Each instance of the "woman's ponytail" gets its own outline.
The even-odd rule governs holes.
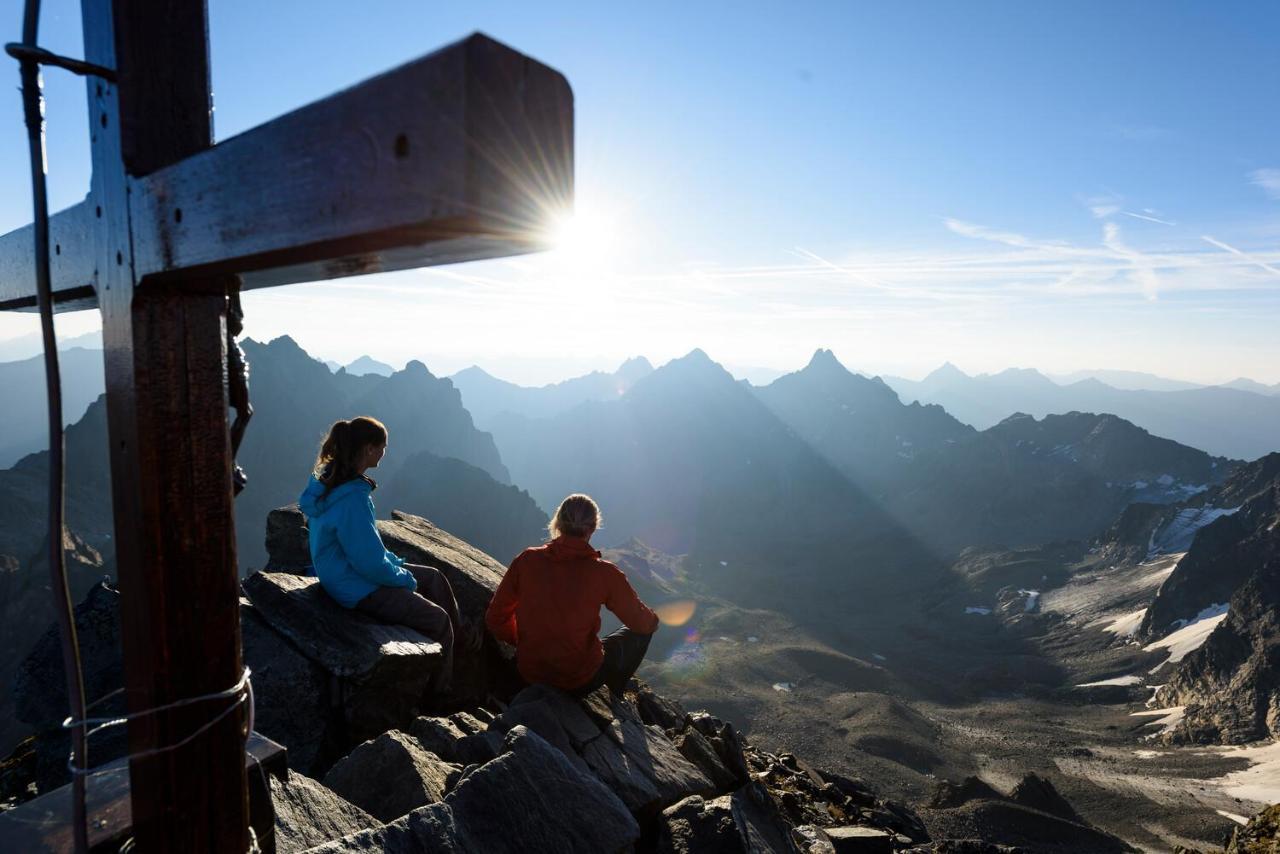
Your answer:
[[[369,445],[380,446],[386,444],[388,436],[387,428],[379,420],[366,416],[360,416],[349,421],[339,420],[332,425],[321,444],[313,470],[314,476],[325,485],[327,491],[358,476],[360,456]]]

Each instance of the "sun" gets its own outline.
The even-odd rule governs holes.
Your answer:
[[[557,261],[571,267],[593,269],[607,268],[615,259],[620,249],[616,221],[607,213],[598,209],[580,209],[573,213],[556,217],[552,223],[548,242]]]

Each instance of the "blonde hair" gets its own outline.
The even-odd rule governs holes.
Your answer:
[[[561,503],[548,524],[548,532],[553,539],[562,535],[566,536],[585,537],[601,527],[602,520],[598,505],[590,496],[583,494],[572,494],[565,498]]]

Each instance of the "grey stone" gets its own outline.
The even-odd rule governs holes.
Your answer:
[[[875,828],[867,827],[846,826],[825,829],[834,847],[836,854],[892,854],[895,834]]]
[[[286,780],[281,780],[273,775],[268,775],[275,821],[275,842],[277,854],[291,854],[345,836],[378,826],[378,820],[312,778],[290,771]]]
[[[305,656],[340,681],[341,704],[350,743],[372,738],[392,728],[406,726],[411,722],[432,672],[442,664],[441,645],[406,627],[379,623],[357,612],[341,607],[324,592],[317,579],[280,572],[257,572],[246,579],[242,586],[260,616],[278,633],[285,637]]]
[[[440,801],[444,796],[450,774],[458,770],[458,766],[445,762],[422,748],[416,739],[401,731],[390,731],[358,747],[332,767],[323,780],[324,785],[383,822],[391,822],[418,807]]]
[[[658,851],[664,854],[744,854],[743,842],[733,817],[729,796],[723,796],[709,801],[695,795],[684,799],[664,810],[659,819]]]
[[[506,736],[507,753],[465,776],[446,800],[468,850],[496,854],[537,851],[590,854],[629,851],[640,836],[639,825],[618,797],[595,778],[581,773],[559,752],[534,732],[517,725]]]
[[[523,704],[541,702],[547,705],[563,728],[575,748],[579,750],[588,743],[596,739],[601,733],[601,728],[591,716],[587,714],[581,702],[562,691],[546,685],[534,685],[524,689],[511,700],[508,711]]]
[[[717,792],[725,792],[735,787],[738,782],[736,776],[727,770],[710,741],[696,729],[690,727],[675,737],[674,743],[679,753],[696,766],[711,781]]]
[[[288,748],[289,767],[305,774],[316,774],[334,757],[323,755],[326,744],[336,736],[329,731],[329,678],[322,668],[304,656],[266,623],[251,604],[242,600],[241,625],[244,663],[250,668],[256,707],[255,727],[257,731]]]
[[[799,849],[807,854],[837,854],[831,839],[823,828],[811,825],[803,825],[792,828],[793,841]]]
[[[307,519],[296,503],[270,511],[267,518],[265,547],[268,553],[267,571],[282,571],[306,574],[312,567]]]
[[[780,854],[798,854],[799,850],[791,838],[790,826],[763,785],[757,782],[752,782],[733,793],[730,797],[730,804],[734,820],[743,839],[744,850],[752,854],[763,854],[768,851]]]
[[[458,762],[458,742],[467,735],[454,722],[447,718],[422,716],[415,719],[409,727],[408,732],[417,739],[422,746],[448,762]]]
[[[683,757],[660,729],[627,719],[616,720],[604,736],[587,744],[582,752],[583,758],[600,779],[613,790],[636,815],[650,815],[690,795],[714,796],[715,786],[699,769]]]
[[[494,730],[505,732],[518,725],[522,725],[535,732],[550,744],[560,750],[573,765],[584,773],[591,773],[589,768],[575,749],[567,733],[555,714],[551,705],[543,701],[534,701],[511,706],[490,725]]]
[[[388,824],[341,838],[308,850],[308,854],[362,854],[366,852],[382,854],[473,854],[473,850],[465,845],[459,835],[452,811],[447,805],[440,803],[420,808]]]
[[[637,686],[635,704],[643,723],[657,725],[668,731],[681,729],[687,714],[678,702],[658,695],[646,684],[637,680]]]
[[[497,731],[482,731],[474,734],[465,736],[456,743],[457,761],[465,765],[476,764],[483,764],[497,757],[503,748],[503,735]]]

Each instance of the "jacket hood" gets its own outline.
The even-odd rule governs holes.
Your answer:
[[[357,478],[337,486],[325,493],[325,486],[313,475],[298,501],[301,510],[310,519],[318,518],[338,503],[352,496],[368,496],[372,491],[372,485],[363,478]]]
[[[552,540],[548,545],[548,549],[553,557],[558,560],[565,560],[585,558],[601,558],[601,552],[591,546],[588,540],[578,537],[562,535]]]

